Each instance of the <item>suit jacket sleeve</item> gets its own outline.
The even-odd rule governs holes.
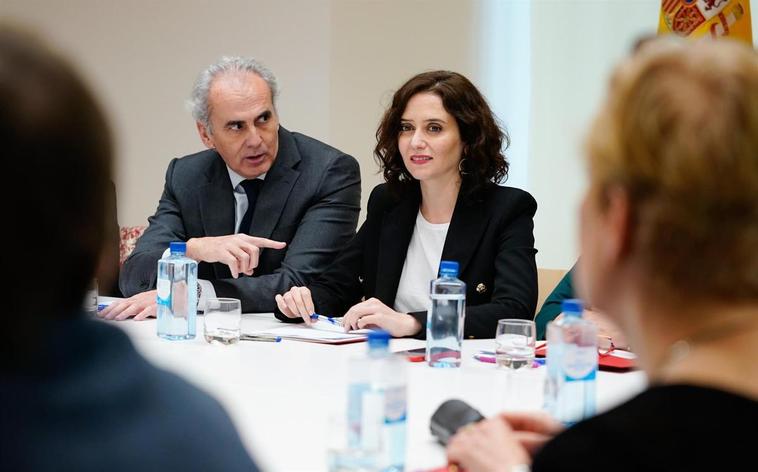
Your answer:
[[[493,259],[495,272],[493,292],[490,301],[476,305],[470,304],[476,294],[475,280],[464,280],[467,284],[467,301],[464,334],[464,338],[494,338],[498,320],[505,318],[533,319],[536,308],[537,294],[537,276],[533,230],[533,219],[537,206],[532,196],[525,192],[520,192],[514,202],[502,211],[506,216],[499,225],[496,254],[478,254],[479,258]],[[426,328],[427,311],[410,313]],[[426,335],[426,331],[423,327],[416,337],[423,339]]]
[[[367,235],[378,232],[381,215],[381,211],[376,209],[376,192],[372,192],[367,205],[367,218],[356,235],[340,253],[331,265],[315,280],[308,286],[316,309],[319,313],[331,316],[341,316],[351,307],[362,299],[364,295],[363,281],[366,276],[365,258],[367,241]],[[289,318],[285,316],[277,309],[274,315],[279,319],[286,322],[301,322],[303,318]]]
[[[233,296],[241,299],[243,311],[254,312],[273,312],[276,308],[274,294],[286,292],[293,286],[302,286],[307,284],[327,267],[341,248],[354,236],[360,209],[360,171],[357,161],[350,156],[343,154],[325,171],[314,202],[304,214],[299,224],[294,238],[288,245],[286,255],[280,267],[270,274],[253,277],[228,278],[212,281],[218,296]]]
[[[121,291],[126,298],[155,287],[157,272],[157,262],[168,247],[167,241],[186,241],[187,237],[178,203],[175,195],[173,177],[177,159],[173,159],[170,163],[166,173],[164,189],[155,214],[148,219],[149,225],[145,232],[137,241],[135,249],[122,266],[119,282]]]

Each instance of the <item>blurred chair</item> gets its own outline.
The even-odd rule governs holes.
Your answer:
[[[135,247],[137,241],[144,232],[147,227],[146,225],[139,225],[135,226],[124,226],[120,227],[119,250],[119,266],[121,266],[131,253]]]
[[[545,300],[563,277],[569,270],[557,269],[552,269],[538,268],[538,295],[537,306],[535,314],[540,310]]]

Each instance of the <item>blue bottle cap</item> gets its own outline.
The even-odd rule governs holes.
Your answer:
[[[169,251],[170,249],[170,254],[186,254],[186,242],[170,242]]]
[[[440,264],[440,268],[439,272],[441,276],[457,277],[459,270],[459,263],[456,261],[447,261],[443,260]]]
[[[566,299],[562,301],[562,311],[565,316],[574,316],[581,317],[583,312],[583,301],[580,299]]]
[[[389,341],[391,337],[388,331],[382,330],[372,330],[367,336],[368,346],[370,350],[377,349],[388,349],[389,345]]]

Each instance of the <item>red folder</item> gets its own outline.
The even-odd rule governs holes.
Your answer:
[[[635,359],[630,359],[623,357],[615,356],[612,351],[607,354],[598,354],[598,366],[601,371],[624,372],[635,369],[636,367]],[[535,353],[536,357],[545,357],[547,352],[547,343],[546,343],[536,348]]]

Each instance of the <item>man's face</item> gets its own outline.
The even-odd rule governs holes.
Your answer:
[[[251,179],[269,171],[277,156],[279,123],[268,84],[256,74],[251,72],[229,72],[216,77],[211,84],[208,100],[210,129],[198,122],[197,127],[202,140],[208,148],[215,148],[229,167],[244,178]]]

